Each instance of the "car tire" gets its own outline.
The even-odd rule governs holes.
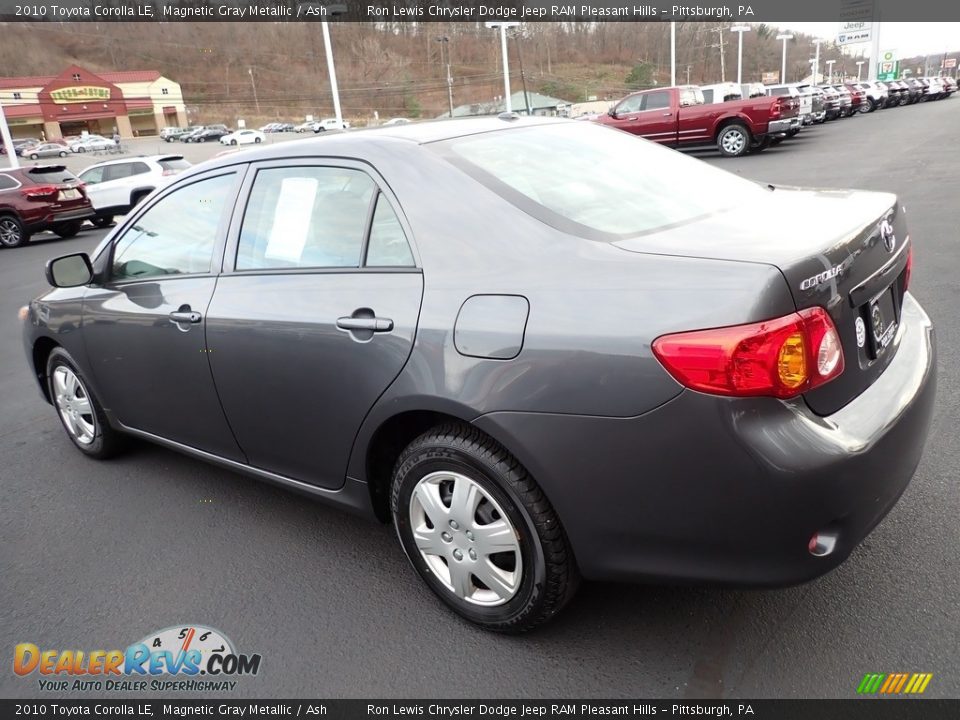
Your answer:
[[[771,146],[773,142],[773,138],[768,135],[761,140],[752,144],[750,148],[750,153],[757,153],[761,152]]]
[[[203,143],[206,141],[205,138],[204,138],[200,137],[202,138],[197,138],[197,142],[202,143]]]
[[[259,138],[255,138],[254,141],[255,144],[259,144],[261,143],[261,139]]]
[[[64,151],[60,151],[59,156],[59,157],[63,158],[67,157],[67,153]]]
[[[29,158],[32,160],[38,160],[40,156],[35,153],[31,154],[30,153]]]
[[[100,228],[108,228],[113,224],[114,218],[111,214],[106,216],[98,216],[92,219],[92,223],[95,227]]]
[[[230,141],[230,145],[235,146],[237,145],[237,139],[236,141],[235,139]]]
[[[728,125],[721,129],[716,140],[717,148],[721,154],[727,157],[739,157],[746,154],[750,150],[751,140],[749,129],[741,123],[737,122]]]
[[[407,446],[396,463],[391,480],[391,510],[398,538],[413,567],[434,593],[459,615],[489,630],[507,633],[525,632],[550,619],[570,600],[578,585],[579,575],[571,548],[553,508],[531,476],[503,447],[476,429],[465,425],[449,424],[429,430]]]
[[[29,235],[24,228],[22,223],[16,216],[10,215],[0,215],[0,246],[8,248],[18,247],[26,243],[29,239]]]
[[[81,146],[76,149],[76,152],[81,153],[85,153],[86,151],[86,149],[82,146]]]
[[[72,221],[70,222],[60,223],[51,227],[52,231],[61,238],[68,239],[76,236],[79,232],[82,226],[82,221]]]
[[[57,346],[51,352],[47,362],[46,375],[50,398],[68,437],[78,449],[86,455],[98,459],[106,459],[122,449],[124,437],[109,425],[101,405],[90,389],[89,385],[66,350]]]

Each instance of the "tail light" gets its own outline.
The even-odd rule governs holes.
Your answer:
[[[171,176],[176,174],[174,170],[166,169],[165,168],[162,172],[162,176]]]
[[[778,98],[773,104],[771,108],[770,115],[771,120],[779,119],[782,114],[782,110],[783,108],[782,103]]]
[[[654,354],[672,376],[685,387],[702,392],[727,396],[771,396],[785,399],[807,392],[839,376],[844,370],[843,352],[837,331],[828,313],[822,307],[813,307],[779,318],[751,324],[681,333],[662,336],[653,342]]]
[[[908,290],[912,274],[913,258],[913,248],[912,244],[908,247],[908,251],[906,265],[904,272],[904,280],[903,291],[905,292]],[[909,244],[909,236],[907,236],[907,241]]]
[[[54,185],[38,185],[34,186],[24,187],[20,189],[24,196],[30,199],[35,199],[55,195],[59,192],[59,188]]]

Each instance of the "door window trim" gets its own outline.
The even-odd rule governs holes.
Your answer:
[[[147,204],[138,207],[136,212],[129,215],[127,219],[111,238],[102,271],[103,276],[102,287],[119,287],[137,283],[154,282],[186,278],[209,277],[218,275],[226,243],[225,239],[233,209],[236,205],[240,186],[247,172],[247,165],[234,165],[216,169],[199,175],[192,175],[167,187]],[[160,202],[174,193],[197,183],[228,175],[234,175],[234,181],[228,192],[228,196],[218,222],[209,270],[202,273],[187,273],[165,276],[154,275],[142,277],[116,279],[112,276],[114,252],[117,244],[140,219]]]
[[[399,202],[381,175],[369,163],[349,158],[312,156],[308,158],[288,158],[261,161],[250,164],[240,188],[231,218],[220,270],[223,275],[247,276],[297,274],[394,273],[422,273],[420,258],[412,230]],[[374,187],[367,213],[359,267],[297,267],[236,269],[236,262],[240,234],[255,180],[260,171],[293,167],[349,169],[362,172],[370,178]],[[402,229],[414,262],[414,266],[365,266],[377,198],[382,196],[388,201]]]

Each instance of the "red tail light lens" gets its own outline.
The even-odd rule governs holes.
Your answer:
[[[38,185],[34,186],[24,187],[20,189],[24,196],[28,198],[39,198],[57,194],[59,190],[57,186],[53,185]]]
[[[906,292],[909,287],[912,274],[913,258],[913,249],[912,244],[908,247],[907,261],[904,273],[904,284],[903,291]],[[909,244],[909,236],[907,236],[907,241]]]
[[[701,392],[729,396],[768,396],[788,398],[801,394],[832,380],[844,371],[844,359],[839,336],[829,314],[822,307],[813,307],[780,318],[745,325],[680,333],[662,336],[653,342],[654,354],[672,376],[684,386]]]
[[[778,99],[779,100],[775,101],[771,109],[770,115],[770,119],[779,119],[781,116],[783,108],[782,101]]]

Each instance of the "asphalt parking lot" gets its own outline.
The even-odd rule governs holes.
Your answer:
[[[759,155],[730,160],[709,152],[698,156],[746,177],[782,184],[864,188],[897,192],[906,206],[916,254],[912,290],[935,321],[939,336],[939,398],[926,454],[910,487],[889,516],[843,566],[819,580],[794,588],[770,591],[587,584],[558,620],[528,636],[513,638],[483,633],[446,611],[409,568],[391,530],[258,482],[145,443],[107,464],[88,460],[73,449],[51,408],[41,402],[25,362],[15,311],[44,288],[43,263],[52,256],[95,247],[103,232],[89,230],[72,240],[38,239],[22,249],[0,251],[0,573],[0,633],[9,643],[31,642],[46,648],[123,648],[156,629],[195,622],[221,629],[241,652],[262,654],[261,674],[240,682],[234,696],[413,697],[852,697],[865,672],[933,672],[926,696],[960,696],[960,490],[958,485],[960,406],[960,254],[957,243],[960,149],[955,141],[960,99],[878,111],[804,130],[797,138]],[[39,696],[35,678],[22,679],[0,671],[0,696]]]

